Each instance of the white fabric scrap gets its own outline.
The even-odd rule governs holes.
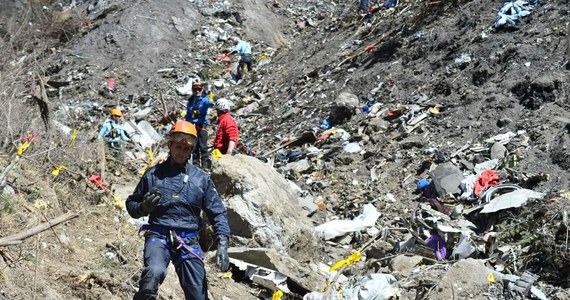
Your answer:
[[[379,218],[380,214],[372,204],[367,204],[363,206],[363,213],[352,220],[333,220],[320,225],[315,228],[318,235],[326,240],[329,240],[347,233],[359,231],[375,225],[377,219]]]

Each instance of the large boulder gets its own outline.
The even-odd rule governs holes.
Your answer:
[[[226,156],[215,160],[212,168],[211,177],[227,208],[230,228],[233,237],[247,241],[250,247],[255,246],[275,249],[280,252],[285,252],[297,259],[303,259],[312,257],[316,250],[317,240],[314,228],[311,222],[298,204],[299,200],[288,181],[268,165],[253,157],[242,155]],[[252,241],[258,245],[251,245]]]
[[[437,286],[429,295],[426,299],[434,300],[445,299],[478,299],[483,300],[488,299],[487,294],[489,287],[488,277],[491,272],[497,283],[502,282],[502,274],[492,270],[486,267],[484,261],[469,258],[459,261],[451,266],[445,275],[441,279]]]
[[[342,92],[332,104],[328,119],[331,125],[334,126],[342,124],[346,122],[352,118],[356,113],[356,109],[359,104],[359,98],[355,95],[351,93],[346,92]]]

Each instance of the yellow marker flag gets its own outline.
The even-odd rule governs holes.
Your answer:
[[[122,196],[117,194],[113,194],[113,198],[114,198],[112,203],[115,208],[122,210],[124,207],[125,209],[125,204],[123,200],[122,201]]]
[[[489,273],[487,277],[487,279],[490,283],[494,283],[496,282],[494,277],[493,273]]]
[[[68,146],[69,147],[73,146],[75,139],[76,141],[77,135],[77,130],[78,129],[74,128],[71,135],[71,139]]]
[[[25,141],[18,149],[17,152],[18,156],[22,156],[22,155],[26,149],[30,146],[30,142],[29,141]]]
[[[153,153],[150,149],[146,149],[145,151],[149,156],[149,160],[147,160],[151,163],[153,162],[154,158]]]
[[[186,113],[186,111],[181,111],[180,114],[181,118],[184,119],[185,119]]]
[[[146,149],[145,151],[149,157],[147,161],[147,165],[142,169],[138,172],[142,175],[149,169],[152,164],[154,157],[152,151],[150,149]]]
[[[208,98],[211,102],[212,101],[214,100],[214,94],[215,96],[214,92],[210,91]]]
[[[223,155],[220,151],[219,149],[215,149],[212,151],[212,155],[214,159],[217,159],[223,157]]]
[[[232,277],[232,273],[230,272],[227,272],[223,273],[218,273],[218,278],[225,279],[231,279]]]
[[[67,167],[63,165],[59,166],[59,167],[55,169],[51,172],[53,176],[58,176],[61,170],[67,170]]]
[[[359,251],[355,251],[351,256],[344,260],[339,261],[329,268],[329,272],[331,272],[340,268],[345,265],[347,265],[349,266],[356,262],[360,261],[361,257],[361,255]]]
[[[284,295],[282,291],[281,290],[277,290],[272,296],[272,300],[280,300],[283,295]]]

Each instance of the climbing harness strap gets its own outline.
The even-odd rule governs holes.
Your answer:
[[[169,236],[171,231],[182,238],[191,237],[196,237],[197,233],[193,231],[189,231],[177,230],[169,229],[165,227],[155,225],[145,224],[141,226],[139,230],[139,235],[141,231],[149,231],[154,232],[162,236]]]
[[[183,238],[188,237],[195,237],[197,236],[196,232],[186,232],[178,230],[173,230],[169,229],[159,226],[147,224],[143,224],[139,230],[139,234],[142,231],[150,231],[160,235],[160,237],[152,237],[147,240],[146,243],[159,242],[165,245],[171,251],[171,247],[175,247],[175,249],[180,251],[180,256],[173,262],[176,266],[193,256],[199,259],[199,261],[203,264],[203,259],[199,248],[194,248],[189,246],[184,242]]]

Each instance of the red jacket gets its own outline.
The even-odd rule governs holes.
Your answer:
[[[230,141],[235,141],[235,150],[237,147],[239,130],[236,122],[228,112],[223,114],[219,115],[219,123],[217,129],[216,136],[214,142],[214,148],[220,150],[225,155]]]

